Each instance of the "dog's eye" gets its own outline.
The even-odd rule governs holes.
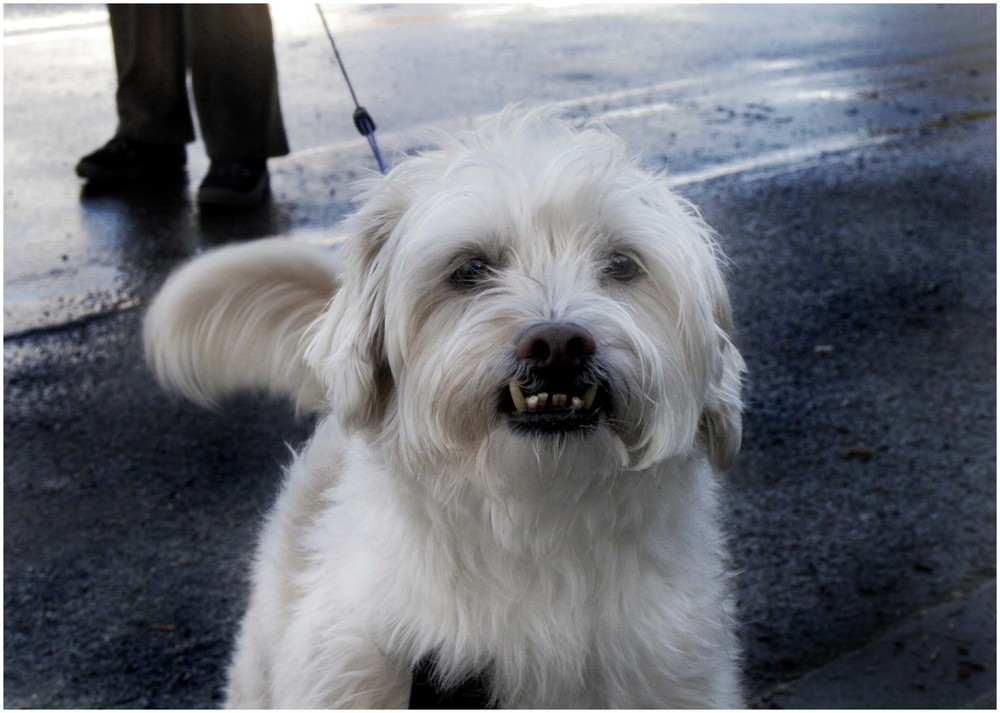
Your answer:
[[[480,258],[471,258],[462,263],[451,275],[451,281],[454,286],[463,290],[475,288],[484,282],[491,274],[491,269],[488,263],[484,260]]]
[[[642,269],[636,260],[627,255],[618,253],[612,256],[603,271],[605,277],[622,282],[629,282],[639,277],[642,273]]]

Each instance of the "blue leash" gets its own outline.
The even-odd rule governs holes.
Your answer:
[[[353,115],[354,125],[367,140],[378,165],[381,173],[385,174],[386,168],[377,144],[375,137],[376,124],[366,109],[360,105],[332,36],[320,4],[316,2],[316,8],[320,16],[322,23],[330,42],[336,59],[349,90],[356,108]]]

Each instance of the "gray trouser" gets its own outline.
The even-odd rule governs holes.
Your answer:
[[[193,94],[206,153],[213,159],[258,158],[286,155],[289,151],[281,114],[270,17],[267,5],[213,4],[170,5],[108,5],[118,81],[116,100],[119,124],[116,136],[149,143],[184,144],[195,138],[187,97],[186,66],[190,61]]]

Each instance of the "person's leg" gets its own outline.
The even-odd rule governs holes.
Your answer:
[[[191,61],[193,91],[200,126],[207,153],[211,159],[264,158],[286,155],[289,151],[281,114],[271,21],[267,5],[217,4],[187,5],[186,27]]]
[[[108,6],[118,82],[116,94],[116,105],[119,121],[114,138],[101,148],[82,158],[76,168],[77,174],[87,179],[107,181],[129,181],[178,176],[186,163],[185,143],[194,140],[194,130],[187,99],[182,7],[172,5],[112,5]]]
[[[194,140],[195,136],[187,99],[183,7],[178,5],[122,5],[112,4],[108,6],[113,40],[118,81],[116,100],[119,122],[117,134],[121,138],[153,144],[169,144],[182,145]]]
[[[202,136],[212,164],[208,175],[199,190],[198,200],[201,205],[245,206],[260,203],[266,196],[270,184],[265,161],[270,157],[286,155],[289,150],[281,113],[271,22],[267,5],[220,4],[186,6],[186,27],[191,63],[193,93]]]

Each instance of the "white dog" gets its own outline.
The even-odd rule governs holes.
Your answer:
[[[495,704],[506,707],[736,707],[742,703],[724,543],[717,514],[718,477],[740,448],[742,359],[730,340],[731,316],[717,245],[695,210],[627,156],[620,140],[599,127],[575,130],[548,111],[510,110],[477,131],[439,138],[439,148],[410,159],[368,184],[341,254],[280,239],[221,249],[194,261],[170,278],[150,309],[144,329],[148,359],[163,385],[207,405],[238,388],[261,387],[293,397],[299,409],[323,414],[315,434],[289,468],[282,493],[264,528],[253,571],[253,591],[230,671],[228,705],[236,707],[407,707],[413,667],[429,659],[442,690],[476,674]]]

